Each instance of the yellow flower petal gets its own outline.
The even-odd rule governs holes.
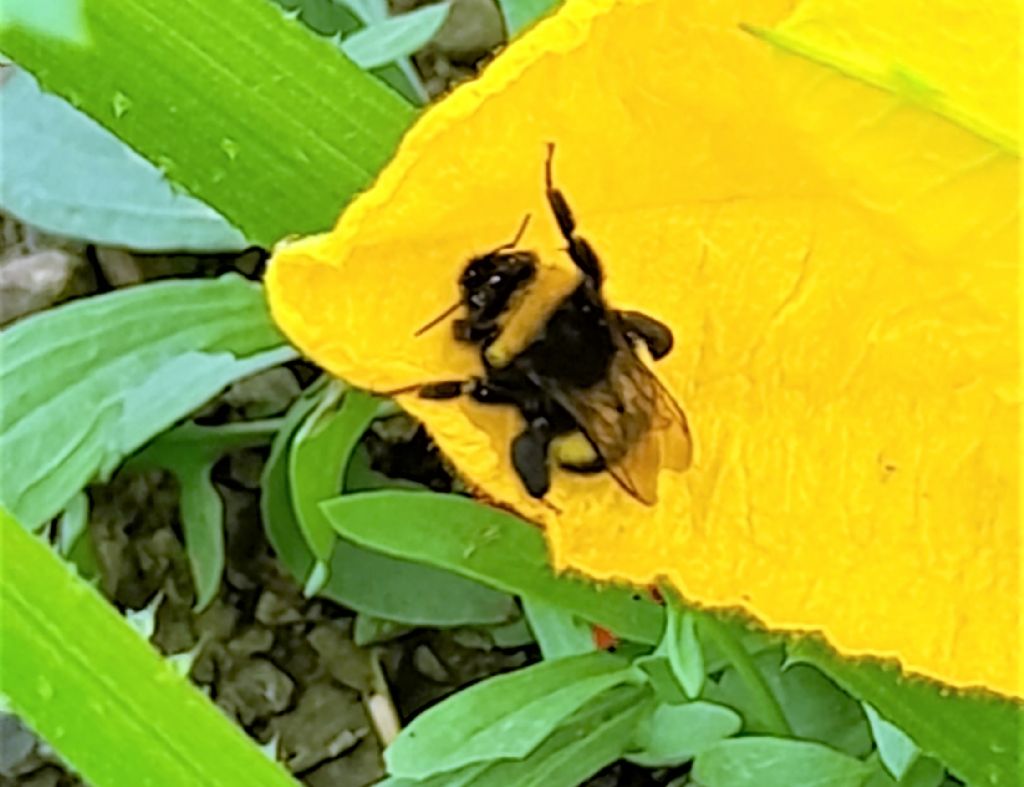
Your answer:
[[[695,465],[685,473],[662,472],[658,505],[649,509],[626,497],[608,477],[557,473],[550,497],[559,515],[526,496],[507,459],[517,414],[467,403],[401,398],[480,493],[546,525],[557,566],[646,584],[665,576],[690,600],[714,606],[741,606],[775,629],[819,629],[844,653],[898,656],[906,668],[957,685],[979,684],[1022,697],[1020,650],[1019,418],[1017,74],[1017,3],[927,2],[731,2],[570,2],[563,11],[508,48],[477,81],[460,88],[425,114],[373,188],[352,204],[331,234],[292,243],[276,252],[267,279],[273,314],[293,341],[315,361],[354,384],[380,390],[476,373],[479,359],[441,327],[415,339],[414,331],[457,299],[455,280],[468,257],[510,239],[526,212],[534,216],[522,243],[549,260],[565,259],[543,192],[544,142],[556,141],[555,176],[607,270],[606,295],[616,307],[640,309],[671,324],[678,345],[656,368],[687,410],[695,438]]]

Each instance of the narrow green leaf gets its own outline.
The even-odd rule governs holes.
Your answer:
[[[81,491],[73,496],[65,509],[61,514],[58,526],[58,550],[61,555],[66,558],[71,554],[79,540],[86,531],[88,526],[89,510],[89,498],[85,492]]]
[[[181,487],[180,510],[186,548],[196,593],[195,609],[199,611],[205,608],[215,597],[219,588],[224,566],[224,508],[222,499],[216,490],[210,476],[212,463],[195,463],[174,468]]]
[[[330,560],[330,577],[318,594],[359,612],[369,614],[405,625],[444,627],[501,623],[510,620],[516,612],[514,600],[508,595],[454,573],[429,566],[398,559],[371,550],[342,539],[337,539]]]
[[[389,774],[419,779],[479,762],[500,758],[524,758],[565,720],[590,700],[610,687],[626,682],[632,674],[627,660],[602,652],[552,661],[546,661],[511,673],[490,678],[458,693],[423,713],[411,722],[384,753]]]
[[[779,699],[752,655],[747,651],[737,633],[735,624],[727,620],[721,620],[709,614],[702,614],[697,618],[702,641],[712,642],[731,666],[734,674],[743,685],[743,696],[749,700],[756,716],[764,726],[764,730],[780,736],[789,736],[793,734],[789,721],[779,703]],[[706,692],[707,699],[716,699],[716,695]],[[750,720],[749,715],[746,720],[749,726]],[[708,689],[714,688],[710,683]]]
[[[592,652],[596,647],[591,627],[563,608],[524,596],[521,601],[525,617],[545,659],[555,659]]]
[[[449,570],[504,591],[541,600],[568,610],[587,621],[599,624],[623,638],[651,644],[657,643],[663,624],[663,610],[645,597],[620,587],[602,586],[580,579],[555,575],[549,564],[543,535],[538,529],[509,514],[460,496],[408,491],[388,490],[346,495],[324,503],[322,508],[336,530],[346,538],[376,551]]]
[[[672,767],[686,762],[707,747],[738,732],[742,725],[742,718],[732,710],[724,706],[705,702],[693,702],[684,704],[658,704],[649,719],[645,721],[634,741],[635,747],[626,752],[626,759],[646,767]]]
[[[264,528],[269,541],[276,554],[297,583],[304,585],[313,567],[315,561],[298,524],[292,502],[288,476],[288,463],[292,441],[295,434],[310,413],[319,403],[328,381],[322,378],[303,392],[287,412],[271,446],[271,451],[261,477],[260,509]]]
[[[270,2],[249,0],[178,0],[136,0],[130,3],[90,2],[84,5],[85,21],[92,35],[92,46],[73,46],[22,28],[0,29],[0,50],[39,78],[44,88],[62,96],[117,135],[187,191],[216,209],[255,243],[268,247],[288,234],[322,231],[333,224],[343,203],[367,185],[390,157],[415,111],[395,93],[351,62],[328,40],[315,35]],[[203,118],[200,124],[173,122],[174,118]]]
[[[698,753],[695,759],[692,775],[703,787],[804,787],[861,787],[871,773],[869,767],[861,761],[817,743],[789,739],[765,737],[749,737],[724,740]]]
[[[70,498],[93,479],[106,477],[133,451],[198,407],[235,380],[295,357],[270,321],[260,287],[233,275],[216,280],[160,282],[78,301],[18,322],[0,334],[0,390],[0,503],[30,527],[37,527],[64,508]]]
[[[366,69],[378,67],[417,52],[431,39],[447,18],[450,8],[448,2],[441,2],[420,7],[410,12],[372,23],[361,30],[345,38],[341,45],[342,51],[358,65]]]
[[[60,39],[80,45],[84,45],[91,42],[83,11],[83,0],[5,0],[0,6],[0,30],[9,27],[20,27],[40,35]]]
[[[0,87],[0,116],[4,117],[3,138],[4,156],[3,177],[0,181],[0,207],[24,222],[53,233],[97,243],[149,251],[170,250],[228,251],[244,249],[248,244],[242,234],[206,204],[174,190],[155,166],[139,156],[110,132],[60,98],[42,92],[31,75],[19,71]]]
[[[58,524],[58,553],[75,567],[80,577],[89,581],[95,581],[99,576],[99,568],[94,544],[88,529],[89,519],[89,496],[83,490],[74,496],[61,514]]]
[[[148,643],[142,640],[92,587],[72,574],[42,542],[0,511],[1,566],[0,577],[0,691],[7,696],[13,710],[47,740],[88,783],[105,787],[137,787],[146,783],[168,787],[193,787],[200,785],[282,787],[297,785],[280,766],[267,760],[237,726],[230,722],[210,701],[173,670]]]
[[[620,758],[631,734],[645,716],[650,713],[653,702],[649,690],[643,686],[618,686],[597,696],[554,732],[526,758],[493,762],[472,780],[473,787],[577,787],[602,768]]]
[[[561,0],[498,0],[498,4],[504,18],[509,38],[516,36],[524,29],[549,12],[558,4]]]
[[[895,663],[866,660],[843,659],[815,639],[804,638],[789,646],[789,660],[814,665],[852,695],[872,705],[887,719],[908,734],[924,752],[935,757],[957,776],[974,787],[989,785],[1004,787],[1016,786],[1024,769],[1024,743],[1020,735],[1024,725],[1024,707],[1018,702],[980,691],[959,692],[924,679],[904,677]]]
[[[680,607],[676,602],[670,600],[667,605],[667,617],[665,638],[659,650],[664,650],[676,678],[688,697],[692,699],[699,696],[704,684],[705,672],[702,648],[696,632],[696,619],[693,613]]]
[[[861,703],[867,716],[881,761],[892,776],[898,780],[908,771],[920,754],[920,750],[904,732],[886,720],[867,702]]]
[[[329,393],[307,418],[293,439],[289,459],[289,479],[293,503],[300,527],[315,558],[321,562],[330,559],[336,536],[331,524],[319,508],[320,503],[339,494],[347,465],[353,450],[376,415],[378,400],[369,394],[353,389],[341,396],[340,392]],[[340,396],[341,404],[336,406]]]
[[[780,705],[794,736],[823,743],[856,757],[863,757],[871,750],[872,744],[867,719],[859,703],[818,670],[806,664],[790,664],[784,667],[784,656],[780,647],[750,657],[750,665]],[[745,732],[764,733],[773,731],[767,707],[750,689],[750,681],[731,668],[725,671],[717,685],[709,683],[704,693],[704,698],[727,704],[739,711],[746,721]]]

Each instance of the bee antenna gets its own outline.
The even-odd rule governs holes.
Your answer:
[[[547,142],[547,155],[545,165],[545,169],[546,185],[549,192],[553,189],[553,181],[552,170],[553,158],[555,150],[555,142]]]
[[[441,322],[453,313],[462,305],[462,301],[458,301],[436,317],[431,320],[416,331],[413,335],[417,338]]]
[[[491,253],[492,253],[515,247],[522,237],[533,215],[528,213],[524,217],[520,224],[516,233],[512,240],[493,249]]]

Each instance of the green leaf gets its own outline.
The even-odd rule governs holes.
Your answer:
[[[620,758],[625,742],[644,716],[650,712],[651,702],[649,691],[643,686],[619,686],[598,695],[570,717],[525,758],[478,763],[421,780],[394,777],[380,783],[380,787],[508,787],[577,787],[600,769]]]
[[[292,503],[288,474],[290,451],[294,435],[320,401],[328,382],[326,378],[321,378],[302,393],[289,409],[272,443],[270,454],[262,472],[260,506],[264,529],[274,552],[298,584],[304,585],[313,567],[315,560],[300,529]]]
[[[211,479],[212,463],[196,463],[175,468],[181,489],[180,512],[186,548],[196,593],[195,609],[200,612],[214,599],[219,588],[224,566],[224,504]]]
[[[211,281],[170,281],[123,290],[75,302],[23,320],[0,333],[0,390],[0,503],[30,527],[38,527],[65,507],[70,498],[90,481],[108,476],[126,457],[235,380],[296,357],[272,325],[259,287],[234,275]]]
[[[1020,731],[1024,726],[1024,707],[1018,702],[980,691],[959,692],[924,679],[904,677],[895,663],[866,660],[843,659],[821,643],[810,638],[802,638],[789,647],[789,660],[814,665],[854,696],[870,704],[889,721],[907,733],[924,752],[935,757],[957,776],[974,787],[989,785],[1004,787],[1017,786],[1024,763]]]
[[[651,717],[645,721],[633,742],[636,748],[630,748],[625,755],[628,760],[645,767],[670,767],[682,764],[693,758],[697,753],[713,744],[738,732],[742,725],[742,720],[738,714],[725,706],[700,701],[683,704],[658,704]]]
[[[335,544],[330,561],[330,578],[318,594],[357,611],[406,625],[443,627],[499,623],[509,621],[516,612],[514,600],[508,595],[448,571],[383,555],[339,538]]]
[[[419,779],[491,759],[525,757],[568,717],[605,690],[628,681],[633,674],[627,660],[602,652],[540,663],[508,674],[496,676],[461,691],[422,713],[409,724],[385,752],[385,761],[391,775]]]
[[[498,0],[498,4],[504,18],[509,38],[516,36],[525,28],[559,4],[559,0]]]
[[[872,744],[867,720],[859,703],[839,688],[816,668],[800,664],[783,668],[784,653],[779,647],[752,656],[752,662],[773,695],[777,697],[793,734],[798,737],[827,744],[852,756],[861,757],[869,752]],[[733,669],[725,671],[717,685],[709,684],[704,694],[705,698],[726,704],[738,710],[745,719],[747,732],[769,732],[770,726],[762,708],[754,699],[745,680]]]
[[[704,684],[705,672],[702,649],[696,633],[696,619],[693,613],[682,608],[670,598],[667,604],[666,632],[659,650],[666,654],[674,674],[689,699],[699,697]]]
[[[409,57],[398,57],[392,62],[372,70],[374,75],[392,87],[412,103],[422,105],[428,102],[429,96],[417,70]],[[327,3],[335,12],[342,11],[352,19],[352,25],[343,27],[335,27],[333,31],[345,35],[350,33],[362,26],[369,26],[388,19],[391,15],[388,0],[320,0]],[[312,0],[304,0],[308,13],[301,15],[304,21],[311,23],[311,16],[316,3]],[[278,0],[286,3],[291,0]]]
[[[618,686],[594,698],[556,730],[527,757],[521,760],[507,760],[494,762],[477,774],[471,783],[475,787],[577,787],[602,768],[620,758],[631,733],[650,711],[653,703],[649,690],[642,686]]]
[[[378,67],[417,52],[431,39],[447,18],[450,8],[448,2],[441,2],[420,7],[413,11],[373,23],[345,38],[341,45],[342,51],[360,67],[368,69]]]
[[[328,40],[313,34],[270,2],[247,0],[179,0],[135,0],[130,3],[89,2],[84,8],[93,43],[88,47],[72,46],[19,27],[0,29],[0,50],[37,76],[45,89],[56,93],[112,131],[192,195],[214,207],[253,242],[267,247],[288,234],[317,232],[332,226],[343,203],[373,180],[414,118],[414,111],[402,98],[351,62]],[[199,124],[175,122],[173,118],[202,118]]]
[[[249,245],[241,233],[210,207],[173,189],[157,168],[125,146],[117,137],[58,97],[43,93],[29,73],[17,72],[0,87],[0,113],[4,118],[4,161],[0,192],[0,207],[25,222],[46,231],[99,244],[120,246],[149,251],[170,250],[228,251],[242,249]]]
[[[99,569],[97,561],[95,547],[88,529],[89,517],[89,496],[83,490],[72,497],[59,519],[57,533],[58,553],[75,567],[80,577],[92,581],[99,577]]]
[[[0,30],[9,27],[20,27],[35,33],[81,45],[90,44],[90,37],[83,11],[83,0],[5,0],[0,6]],[[5,126],[9,118],[5,116]]]
[[[509,514],[460,496],[408,491],[388,490],[345,495],[322,505],[334,528],[343,536],[375,551],[444,568],[504,591],[541,600],[571,612],[592,623],[596,623],[625,639],[652,644],[658,641],[663,622],[663,609],[639,594],[619,587],[603,586],[566,576],[556,576],[549,564],[543,535],[538,529]]]
[[[718,743],[697,754],[691,775],[704,787],[807,787],[861,787],[870,773],[869,767],[861,761],[817,743],[788,739],[765,737],[732,738]]]
[[[920,750],[909,737],[901,730],[881,717],[878,713],[870,704],[865,702],[862,705],[869,722],[879,755],[882,762],[895,779],[899,780],[908,771],[920,754]]]
[[[343,393],[333,387],[310,414],[293,438],[289,460],[289,480],[293,503],[300,527],[315,558],[321,562],[330,559],[336,536],[330,523],[320,509],[320,503],[339,494],[346,468],[354,448],[376,415],[378,400],[371,395],[355,390]]]
[[[38,539],[25,532],[19,524],[0,511],[2,570],[0,574],[0,681],[0,691],[7,696],[14,711],[61,753],[61,757],[88,783],[108,787],[136,787],[147,782],[166,787],[194,787],[200,785],[283,787],[297,785],[280,766],[267,760],[237,726],[227,719],[203,694],[185,680],[125,623],[109,603],[73,573]]]
[[[555,659],[592,652],[596,647],[591,627],[563,608],[524,596],[521,601],[525,617],[545,659]]]

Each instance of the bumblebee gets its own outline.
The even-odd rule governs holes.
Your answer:
[[[643,351],[656,361],[672,351],[673,334],[665,324],[640,312],[609,309],[602,294],[603,270],[592,246],[576,232],[576,224],[565,196],[553,185],[552,166],[554,146],[549,143],[545,169],[546,196],[575,269],[542,267],[536,253],[516,248],[529,220],[529,215],[512,241],[469,260],[459,279],[460,301],[416,332],[418,336],[462,307],[466,313],[452,322],[455,340],[479,347],[484,374],[465,380],[434,382],[414,387],[421,397],[440,400],[466,395],[483,404],[515,406],[526,424],[510,445],[512,465],[530,495],[540,499],[549,491],[551,463],[580,474],[607,471],[630,496],[647,505],[656,502],[657,478],[662,466],[684,471],[691,462],[692,442],[686,414],[640,357]]]

